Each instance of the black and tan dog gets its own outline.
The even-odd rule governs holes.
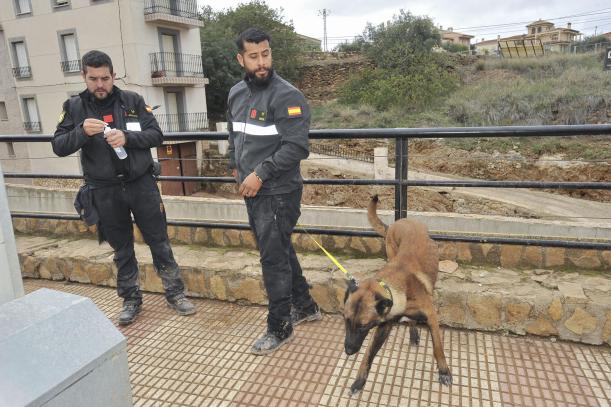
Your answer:
[[[374,196],[368,207],[368,219],[374,230],[384,237],[388,262],[374,277],[358,283],[353,279],[349,282],[344,303],[344,313],[346,332],[344,347],[346,354],[351,355],[359,351],[365,338],[370,330],[375,328],[374,334],[359,369],[357,377],[350,389],[353,395],[362,389],[365,383],[374,358],[388,337],[393,325],[403,317],[408,317],[410,326],[410,343],[419,344],[419,335],[415,326],[417,322],[427,323],[431,333],[434,354],[438,367],[440,384],[451,385],[452,377],[443,351],[437,314],[433,304],[433,291],[438,269],[438,253],[436,244],[430,239],[426,226],[414,220],[400,219],[388,227],[380,219],[377,214],[378,197]]]

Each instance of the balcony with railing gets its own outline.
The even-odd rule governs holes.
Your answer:
[[[156,114],[155,116],[163,132],[182,132],[205,131],[209,130],[209,125],[206,111],[196,113],[161,114]]]
[[[28,133],[40,133],[41,131],[41,122],[24,122],[23,125],[24,126],[24,130]]]
[[[203,21],[201,21],[197,12],[197,0],[145,0],[144,11],[145,21],[150,22],[159,22],[181,27],[203,27]]]
[[[16,79],[24,79],[31,78],[32,74],[30,66],[21,66],[17,67],[12,67],[13,75]]]
[[[77,73],[81,71],[81,61],[79,60],[73,60],[69,61],[61,61],[60,64],[63,73]]]
[[[177,53],[161,52],[150,54],[151,68],[151,76],[153,85],[164,86],[183,86],[204,85],[208,83],[208,79],[204,77],[203,67],[201,55],[194,55]]]

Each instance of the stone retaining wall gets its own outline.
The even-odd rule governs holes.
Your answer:
[[[442,324],[453,327],[554,337],[592,344],[611,343],[611,277],[606,273],[588,271],[571,272],[548,269],[520,270],[492,267],[460,265],[451,261],[442,261],[435,289],[435,299]],[[202,246],[174,245],[174,255],[179,263],[189,296],[266,305],[266,297],[262,281],[258,254],[255,250],[220,248],[215,249]],[[112,249],[106,244],[100,245],[93,239],[54,239],[43,237],[16,235],[23,276],[116,287],[116,272]],[[311,293],[325,312],[341,313],[346,284],[343,276],[324,255],[299,253],[300,261],[308,282],[312,285]],[[147,245],[137,243],[135,249],[140,269],[141,289],[152,292],[163,292],[161,281],[155,272]],[[341,259],[342,265],[359,280],[369,277],[386,263],[383,259],[352,259]]]
[[[573,269],[611,271],[611,251],[606,251],[530,246],[452,242],[438,242],[441,260],[453,260],[462,264],[485,265],[513,268],[549,268],[569,270]],[[168,226],[168,233],[173,243],[225,248],[230,247],[257,248],[251,231],[173,226]],[[13,222],[15,233],[39,234],[62,237],[69,236],[91,238],[96,235],[95,227],[88,228],[82,221],[15,218]],[[360,257],[379,257],[384,255],[383,238],[318,235],[311,235],[334,255]],[[302,233],[294,233],[293,238],[294,246],[298,251],[316,253],[321,252],[310,236]],[[142,237],[135,225],[136,241],[143,242]]]

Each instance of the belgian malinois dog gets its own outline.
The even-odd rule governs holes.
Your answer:
[[[365,338],[371,329],[376,329],[359,369],[357,377],[351,387],[351,393],[355,394],[363,388],[374,358],[377,353],[387,339],[393,325],[406,318],[410,326],[410,344],[418,344],[420,339],[415,324],[420,322],[428,325],[431,333],[434,354],[438,367],[440,384],[448,385],[452,384],[452,376],[446,361],[442,345],[437,314],[433,304],[433,290],[438,270],[438,252],[436,244],[429,237],[427,227],[420,222],[410,219],[401,219],[389,226],[385,225],[377,214],[378,197],[374,195],[368,207],[368,220],[375,231],[385,238],[385,245],[388,262],[373,277],[358,283],[353,278],[349,281],[344,302],[344,315],[346,332],[344,345],[346,354],[351,355],[359,351]]]

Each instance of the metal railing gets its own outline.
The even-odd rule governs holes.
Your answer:
[[[189,113],[167,114],[156,114],[155,116],[161,128],[164,133],[173,132],[199,131],[208,130],[209,125],[206,111],[197,113]]]
[[[408,139],[428,138],[521,137],[611,135],[611,124],[599,125],[514,126],[486,127],[441,128],[393,129],[356,129],[314,130],[310,131],[310,139],[395,139],[395,178],[386,180],[364,179],[305,179],[304,184],[335,185],[374,185],[395,186],[395,219],[404,218],[407,214],[407,188],[411,186],[446,187],[531,188],[544,189],[590,189],[611,190],[611,182],[555,182],[533,181],[496,181],[466,180],[454,181],[408,180],[407,175],[408,148],[407,143]],[[500,244],[515,244],[548,247],[561,247],[585,249],[611,250],[611,243],[603,242],[572,240],[515,238],[492,236],[480,236],[453,234],[432,234],[433,239],[441,241],[452,241]],[[225,132],[207,132],[203,133],[166,133],[165,140],[172,141],[213,140],[226,140],[229,135]],[[308,233],[355,236],[378,236],[374,232],[355,229],[339,229],[316,227],[296,228],[297,233]],[[231,177],[177,176],[159,176],[160,181],[235,183],[235,179]],[[184,221],[167,221],[170,225],[232,229],[249,229],[248,224]],[[4,178],[41,178],[82,179],[82,175],[17,173],[6,173]],[[52,136],[0,136],[0,142],[49,142]],[[55,219],[79,219],[76,215],[16,213],[15,217],[33,217]]]
[[[362,152],[355,151],[347,147],[337,145],[317,144],[310,144],[310,152],[328,155],[371,163],[375,161],[372,155]]]
[[[146,0],[144,6],[144,14],[160,13],[178,16],[188,18],[198,18],[197,9],[197,0]]]
[[[41,122],[25,122],[23,123],[24,129],[25,131],[29,133],[40,132],[41,130]]]
[[[64,72],[80,72],[81,68],[81,61],[79,60],[71,60],[69,61],[61,61],[60,64],[63,73]]]
[[[150,54],[151,70],[151,78],[166,77],[204,77],[202,58],[201,55],[194,55],[177,53],[163,52],[159,52]]]
[[[21,66],[19,67],[12,67],[13,75],[16,79],[29,78],[32,76],[31,67],[29,66]]]

